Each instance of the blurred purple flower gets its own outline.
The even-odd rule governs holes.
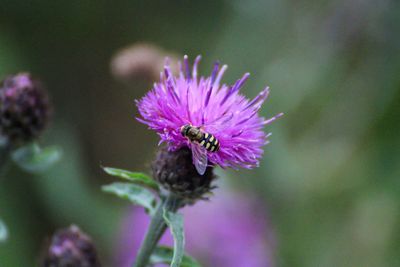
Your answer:
[[[280,117],[282,113],[267,120],[259,116],[258,112],[269,93],[269,87],[265,88],[262,92],[251,101],[238,92],[250,75],[245,74],[231,86],[219,85],[227,66],[225,65],[220,68],[218,61],[214,66],[210,77],[197,77],[197,68],[201,56],[196,57],[192,71],[186,55],[178,77],[174,77],[167,60],[164,69],[160,76],[160,82],[154,84],[154,88],[148,94],[136,103],[142,118],[137,118],[141,122],[146,124],[160,135],[161,139],[160,143],[166,140],[170,149],[175,150],[183,146],[190,146],[188,139],[182,136],[180,130],[181,126],[189,124],[201,128],[206,132],[213,134],[220,141],[220,149],[216,152],[207,152],[209,161],[222,167],[231,167],[236,169],[240,167],[247,168],[258,166],[260,158],[263,152],[262,146],[268,143],[269,134],[263,133],[263,127]]]
[[[185,236],[187,247],[187,252],[206,266],[231,267],[266,267],[273,266],[273,258],[272,254],[274,245],[273,233],[269,227],[264,211],[258,209],[255,201],[246,197],[231,193],[217,192],[210,204],[204,201],[196,204],[196,209],[188,207],[182,209],[185,220]],[[142,239],[149,222],[149,218],[142,209],[136,207],[131,210],[123,221],[120,234],[116,249],[115,267],[130,267],[139,248]],[[173,240],[168,230],[159,244],[173,246]]]

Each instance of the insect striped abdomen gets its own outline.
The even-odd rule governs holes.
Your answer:
[[[214,152],[218,151],[219,147],[219,142],[215,137],[214,135],[208,133],[204,133],[204,134],[202,138],[199,143],[200,143],[200,145],[204,147],[207,151]]]

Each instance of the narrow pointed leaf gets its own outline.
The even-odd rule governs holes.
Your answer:
[[[16,164],[22,169],[28,172],[37,173],[44,171],[47,169],[61,158],[61,150],[57,147],[47,147],[42,149],[35,143],[30,144],[17,149],[12,152],[11,157]]]
[[[182,259],[184,255],[184,246],[185,242],[184,237],[183,220],[183,216],[182,215],[178,213],[174,213],[164,209],[164,218],[167,224],[168,225],[173,236],[174,242],[174,248],[172,260],[170,264],[171,267],[180,267],[181,265]]]
[[[8,233],[7,228],[3,221],[0,218],[0,242],[2,242],[6,241],[8,237]]]
[[[151,256],[150,261],[151,264],[169,264],[172,262],[174,250],[173,248],[164,246],[161,246],[156,248]],[[196,260],[191,257],[187,255],[183,255],[182,261],[180,267],[201,267],[201,266]]]
[[[103,167],[103,169],[107,174],[125,179],[137,184],[143,185],[158,191],[159,189],[158,184],[150,177],[143,173],[137,172],[131,172],[126,170],[108,167]]]
[[[123,199],[126,199],[130,201],[134,204],[139,205],[143,207],[152,214],[154,213],[156,203],[156,199],[152,192],[147,189],[135,184],[129,183],[113,183],[108,185],[103,186],[102,189],[104,192],[111,193]]]

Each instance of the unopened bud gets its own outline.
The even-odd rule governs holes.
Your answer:
[[[152,82],[158,80],[160,75],[160,71],[162,71],[164,67],[165,57],[169,56],[171,61],[171,67],[176,68],[171,71],[177,72],[176,64],[177,60],[175,56],[171,56],[171,54],[154,45],[145,43],[140,43],[120,50],[113,58],[111,64],[111,70],[113,75],[118,79],[124,81],[128,81],[142,80]]]
[[[6,78],[3,82],[0,89],[0,132],[2,136],[6,138],[9,143],[13,145],[19,144],[30,141],[38,137],[43,131],[48,123],[49,115],[49,105],[48,96],[39,80],[32,78],[29,73],[22,73]]]
[[[68,228],[59,230],[52,237],[50,245],[47,251],[43,266],[46,267],[99,267],[101,266],[98,259],[96,250],[89,236],[85,235],[77,226],[73,225]]]

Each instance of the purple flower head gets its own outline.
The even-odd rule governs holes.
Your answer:
[[[154,84],[154,88],[148,94],[136,103],[142,118],[137,118],[141,122],[146,124],[160,135],[161,139],[160,143],[165,142],[172,151],[184,146],[191,147],[191,142],[181,134],[181,126],[190,125],[200,128],[203,132],[212,134],[219,142],[220,146],[219,150],[214,152],[206,151],[209,163],[218,165],[223,168],[231,167],[236,169],[240,167],[247,168],[257,167],[263,152],[262,146],[268,143],[269,134],[264,134],[263,127],[280,117],[281,113],[269,119],[265,119],[259,116],[258,112],[269,93],[268,87],[263,90],[251,101],[238,92],[249,76],[249,72],[245,74],[232,85],[221,84],[221,79],[228,66],[215,63],[210,77],[198,77],[197,69],[201,56],[196,57],[192,70],[190,68],[187,56],[184,56],[184,63],[181,67],[179,76],[175,77],[172,73],[167,58],[164,70],[160,76],[160,82]]]

